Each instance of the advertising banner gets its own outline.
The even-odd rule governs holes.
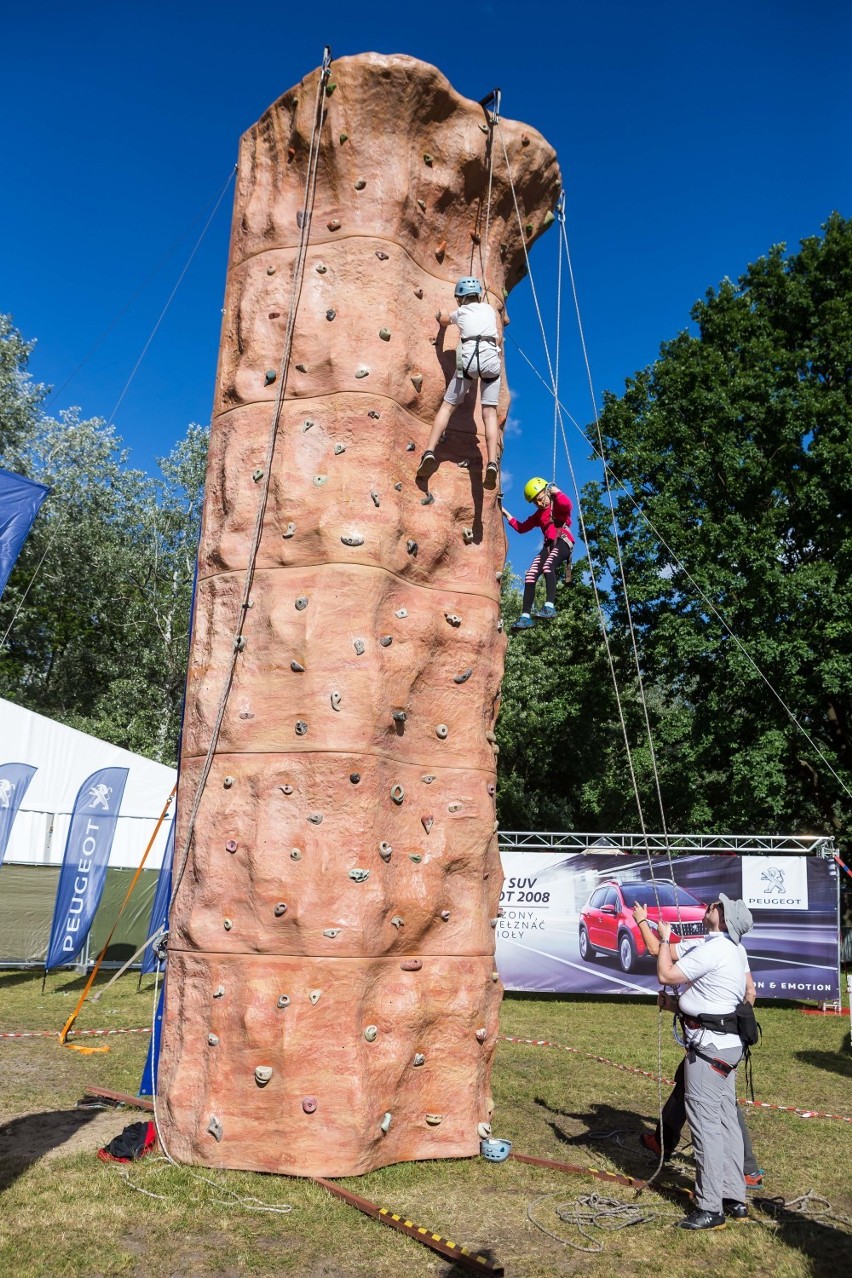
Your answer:
[[[9,763],[0,766],[0,864],[2,864],[13,825],[19,808],[30,782],[37,771],[36,767],[20,763]]]
[[[165,930],[168,925],[168,916],[171,892],[175,829],[176,821],[172,820],[158,880],[147,935],[152,937],[161,929]],[[142,974],[153,973],[159,964],[152,947],[149,943],[144,952],[142,966]]]
[[[82,948],[101,899],[118,816],[129,768],[102,768],[91,774],[80,788],[75,801],[58,886],[45,970],[72,961]]]
[[[48,487],[0,468],[0,597],[2,595],[18,555],[41,505],[50,492]]]
[[[837,866],[833,860],[804,856],[742,856],[723,854],[644,858],[615,850],[583,853],[502,851],[501,856],[505,878],[500,903],[502,912],[496,931],[498,969],[507,990],[601,994],[646,994],[658,990],[655,961],[648,955],[631,912],[635,901],[647,906],[652,927],[657,917],[665,918],[680,937],[704,935],[704,909],[722,893],[746,901],[754,917],[754,928],[743,938],[759,997],[829,1001],[839,998],[839,934]]]

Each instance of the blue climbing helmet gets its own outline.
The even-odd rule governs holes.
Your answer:
[[[456,298],[460,298],[472,295],[482,296],[483,288],[481,281],[474,277],[461,277],[455,285],[454,294]]]
[[[482,1157],[489,1161],[496,1162],[501,1162],[507,1159],[510,1153],[512,1146],[511,1141],[505,1139],[492,1138],[480,1140],[480,1153]]]

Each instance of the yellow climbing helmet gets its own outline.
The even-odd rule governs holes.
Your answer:
[[[524,496],[526,501],[532,503],[538,495],[548,487],[547,481],[540,477],[533,477],[527,481],[524,487]]]

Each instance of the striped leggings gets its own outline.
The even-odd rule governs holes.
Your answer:
[[[557,583],[556,574],[560,565],[571,559],[572,545],[566,537],[559,537],[555,542],[545,541],[541,549],[532,562],[525,576],[522,611],[529,614],[533,603],[536,584],[540,576],[544,575],[547,602],[554,603]]]

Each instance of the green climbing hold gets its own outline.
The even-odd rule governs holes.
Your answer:
[[[348,139],[349,135],[345,132],[341,132],[339,136],[339,142],[342,146]]]
[[[326,85],[325,92],[327,97],[331,97],[335,91],[337,86],[335,82],[330,82]]]

